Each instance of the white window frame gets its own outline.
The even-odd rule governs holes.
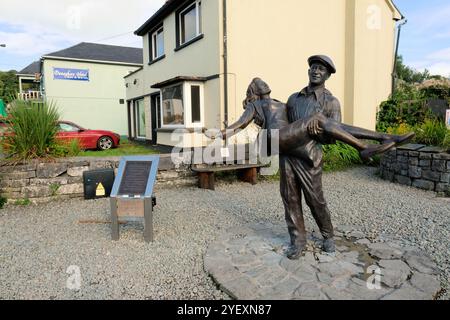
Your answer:
[[[196,0],[178,14],[179,30],[178,29],[179,36],[180,46],[194,39],[202,34],[201,11],[201,0]],[[196,34],[193,38],[189,39],[185,39],[184,43],[182,37],[182,17],[184,13],[191,10],[193,6],[195,6],[196,18]]]
[[[204,83],[196,81],[184,81],[186,82],[179,83],[165,87],[160,89],[160,101],[161,123],[161,129],[185,129],[204,128],[205,115],[204,96]],[[183,102],[184,114],[184,125],[168,125],[164,124],[163,96],[162,90],[173,87],[181,85],[182,85]],[[192,123],[192,116],[191,93],[191,86],[199,86],[200,92],[200,122]]]
[[[165,52],[164,37],[164,28],[162,25],[161,27],[151,34],[152,53],[152,61],[164,56]],[[162,54],[158,56],[157,53],[157,41],[156,41],[158,34],[161,31],[163,35],[163,50]]]
[[[140,136],[140,131],[139,133],[140,125],[139,121],[140,119],[140,114],[138,109],[139,105],[138,101],[142,101],[142,105],[144,113],[144,118],[145,116],[145,99],[143,99],[145,98],[137,99],[133,101],[134,121],[132,122],[136,124],[135,131],[135,135],[136,139],[141,140],[143,140],[147,138],[146,135],[147,126],[148,125],[144,124],[144,128],[145,136]]]

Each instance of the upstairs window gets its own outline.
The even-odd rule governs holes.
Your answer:
[[[152,33],[151,32],[150,43],[150,62],[157,60],[164,57],[165,50],[164,45],[164,30],[162,26],[157,29],[157,30]]]
[[[197,0],[193,2],[180,12],[178,14],[178,21],[179,29],[178,27],[179,41],[179,46],[184,44],[192,40],[201,35],[202,31],[201,16],[201,1]]]

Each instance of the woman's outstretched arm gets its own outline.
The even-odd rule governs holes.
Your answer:
[[[242,115],[238,121],[229,126],[225,129],[220,131],[220,134],[215,136],[208,136],[211,138],[219,138],[225,139],[230,137],[236,134],[238,130],[240,130],[244,129],[254,120],[256,113],[255,107],[251,104],[250,104],[246,106],[245,111]]]

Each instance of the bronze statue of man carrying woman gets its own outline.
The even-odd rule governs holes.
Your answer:
[[[413,133],[401,136],[385,134],[340,123],[340,106],[337,100],[324,87],[324,83],[335,70],[334,66],[329,58],[325,56],[314,56],[309,59],[310,68],[309,72],[310,82],[309,86],[289,99],[288,105],[270,97],[271,90],[265,81],[259,78],[253,79],[248,88],[244,106],[245,111],[238,121],[214,136],[207,135],[211,138],[221,137],[224,139],[233,135],[245,128],[253,121],[260,127],[268,132],[269,140],[276,129],[279,140],[279,150],[270,150],[271,155],[279,153],[280,157],[280,187],[285,209],[285,216],[291,240],[290,246],[287,252],[287,258],[299,260],[306,246],[306,233],[303,216],[301,196],[302,192],[324,239],[322,250],[332,254],[335,250],[333,229],[329,210],[323,196],[322,183],[322,164],[321,143],[333,143],[337,139],[357,149],[363,159],[369,159],[375,155],[385,152],[399,144],[410,140],[414,135]],[[319,90],[330,107],[336,109],[337,117],[327,117],[323,108],[317,99]],[[382,144],[370,144],[361,139],[376,140]],[[311,96],[308,92],[316,93]]]

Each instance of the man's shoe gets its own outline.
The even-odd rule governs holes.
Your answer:
[[[335,243],[333,239],[334,238],[328,238],[323,241],[322,249],[324,252],[331,253],[335,253],[336,249],[335,247]]]
[[[396,146],[395,142],[390,142],[392,143],[386,143],[378,145],[370,145],[365,149],[360,152],[361,158],[365,160],[368,160],[375,155],[383,153],[391,149]]]
[[[287,253],[287,258],[291,260],[298,260],[302,256],[304,251],[306,247],[306,245],[292,245],[288,248]]]

